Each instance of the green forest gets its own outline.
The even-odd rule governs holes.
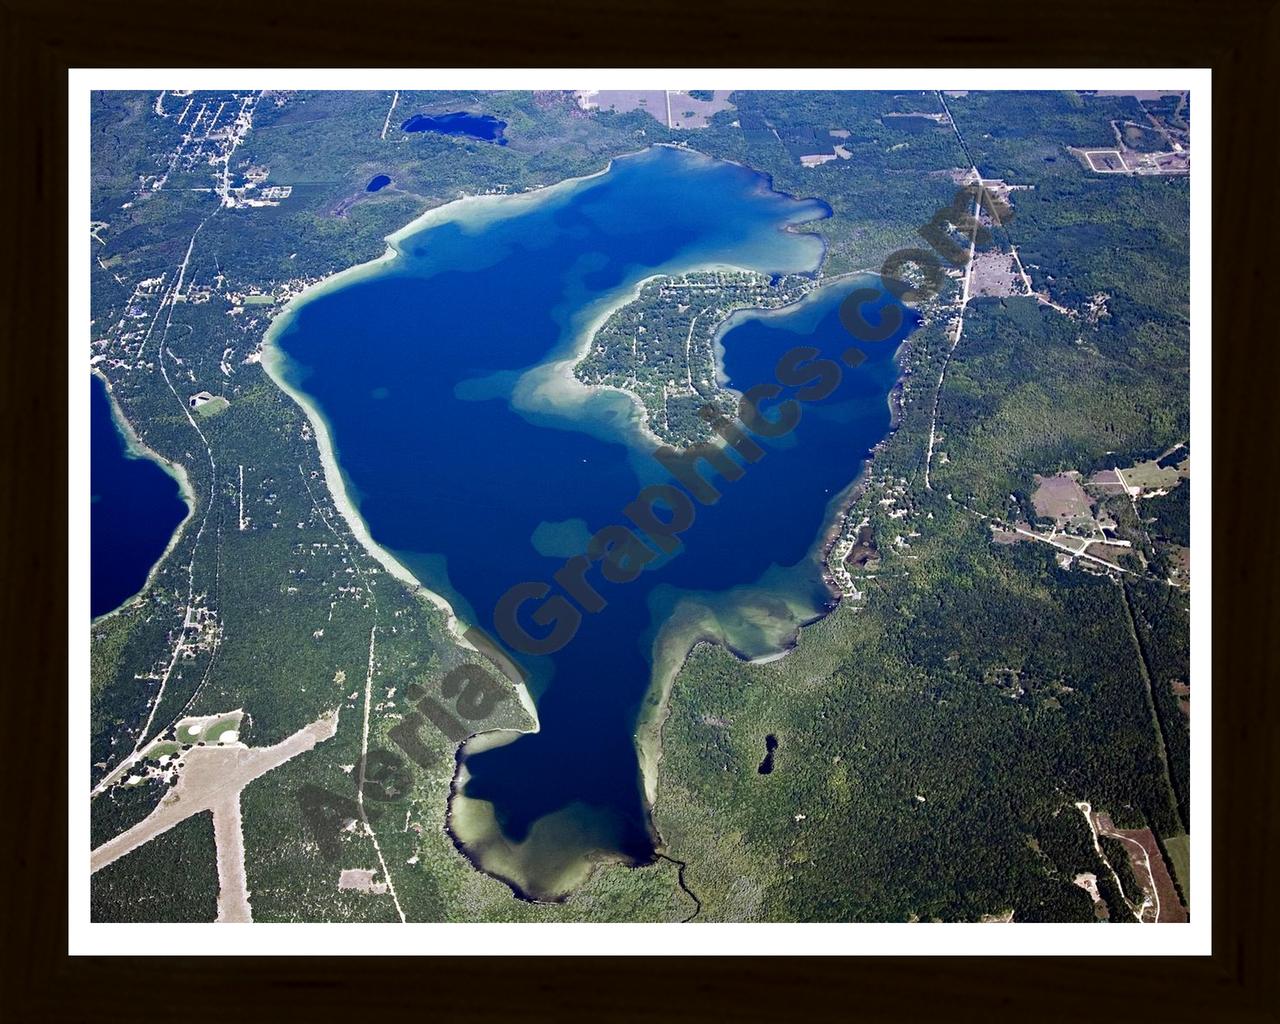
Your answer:
[[[994,545],[987,517],[1029,518],[1036,475],[1131,466],[1190,438],[1188,178],[1089,173],[1067,147],[1114,145],[1111,122],[1143,119],[1137,100],[1072,93],[967,93],[829,92],[737,92],[705,129],[672,130],[646,112],[585,112],[568,93],[400,93],[391,118],[389,93],[256,93],[252,128],[226,159],[229,179],[266,168],[265,184],[293,189],[277,206],[219,205],[209,161],[167,160],[186,143],[176,116],[154,117],[151,93],[97,93],[91,110],[93,246],[90,341],[95,367],[144,444],[187,472],[195,510],[143,595],[91,626],[91,786],[100,786],[142,740],[165,734],[183,716],[244,710],[243,743],[269,746],[337,707],[338,735],[250,784],[241,794],[248,882],[255,921],[678,920],[715,921],[1098,920],[1102,913],[1075,877],[1095,874],[1108,921],[1134,920],[1075,803],[1107,811],[1119,828],[1151,827],[1185,899],[1190,889],[1180,860],[1190,826],[1190,596],[1173,574],[1190,543],[1190,480],[1157,495],[1102,501],[1133,548],[1117,571],[1064,568],[1050,547],[1033,541]],[[468,863],[445,830],[456,744],[427,731],[422,764],[406,760],[393,732],[410,710],[409,687],[438,694],[442,676],[462,662],[493,667],[455,641],[441,612],[368,556],[336,509],[308,418],[262,369],[261,342],[282,302],[323,277],[383,255],[389,232],[460,195],[523,191],[602,169],[612,157],[657,143],[674,143],[760,170],[782,193],[824,200],[833,215],[799,227],[824,239],[823,277],[880,267],[889,253],[923,244],[918,230],[951,202],[968,168],[1012,184],[1013,220],[993,232],[992,246],[1016,246],[1037,295],[971,301],[959,345],[950,351],[960,273],[954,267],[901,353],[893,433],[877,450],[845,515],[877,557],[848,569],[855,588],[780,661],[747,665],[721,646],[699,644],[676,677],[664,726],[654,821],[665,857],[643,867],[602,866],[562,904],[528,904]],[[708,436],[697,409],[716,398],[713,333],[732,309],[792,302],[804,282],[689,277],[653,280],[609,320],[577,368],[578,379],[634,392],[661,438],[683,444]],[[95,920],[212,920],[217,910],[212,822],[201,813],[92,876]],[[404,785],[364,808],[395,882],[395,894],[338,890],[341,869],[382,867],[356,798],[367,681],[370,749],[397,759]],[[168,788],[151,780],[105,787],[90,803],[94,847],[146,817]],[[479,110],[507,121],[507,145],[394,129],[401,112]],[[501,680],[506,697],[477,730],[530,727],[513,689]],[[1138,883],[1109,845],[1103,848],[1126,896]],[[191,416],[187,397],[203,389],[227,402]],[[1160,101],[1161,117],[1189,119],[1187,105]],[[234,110],[248,95],[195,97]],[[169,170],[165,188],[139,187]],[[375,173],[393,185],[366,192]],[[772,736],[772,771],[760,772]]]

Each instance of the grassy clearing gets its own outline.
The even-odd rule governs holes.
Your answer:
[[[178,744],[204,742],[210,744],[216,744],[222,734],[228,731],[235,731],[238,735],[243,714],[238,711],[230,714],[193,719],[179,724],[176,733]]]
[[[207,742],[216,743],[223,734],[228,731],[234,731],[238,734],[241,715],[232,715],[217,720],[207,725],[203,731],[203,735]]]
[[[228,400],[220,396],[217,396],[204,403],[196,407],[195,412],[201,417],[207,419],[217,415],[227,409],[230,404]]]
[[[1174,487],[1190,473],[1189,456],[1175,466],[1161,467],[1156,460],[1148,460],[1122,470],[1124,480],[1128,485],[1148,489],[1165,489]]]

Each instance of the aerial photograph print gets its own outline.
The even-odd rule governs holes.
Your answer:
[[[1193,72],[1006,74],[999,89],[959,72],[831,89],[839,75],[698,72],[695,83],[760,87],[688,90],[678,73],[540,73],[509,82],[485,72],[335,74],[328,89],[308,77],[172,71],[120,77],[88,71],[72,88],[72,544],[86,555],[72,599],[71,922],[88,943],[114,943],[112,925],[287,923],[330,934],[347,925],[665,923],[676,937],[708,924],[1009,924],[1013,929],[877,929],[919,944],[926,935],[1086,952],[1179,942],[1207,921],[1208,763],[1193,724],[1207,725],[1208,670],[1192,641],[1192,405],[1208,374],[1206,309],[1193,306],[1193,154],[1208,179],[1206,79]],[[207,948],[283,944],[314,930],[196,929]],[[1197,510],[1208,497],[1208,449],[1195,438]],[[558,933],[514,929],[528,952]],[[849,950],[879,940],[852,926]]]

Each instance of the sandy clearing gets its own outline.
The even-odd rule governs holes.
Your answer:
[[[339,876],[338,887],[340,891],[356,891],[378,895],[388,893],[388,886],[386,882],[375,882],[376,871],[372,869],[354,868],[348,868],[341,871]]]
[[[1075,806],[1084,816],[1089,827],[1095,852],[1102,864],[1110,870],[1112,878],[1123,901],[1129,903],[1128,897],[1124,890],[1117,873],[1107,858],[1101,846],[1099,838],[1100,832],[1091,804],[1086,801],[1076,801]],[[1129,908],[1135,919],[1140,923],[1146,923],[1142,914],[1148,904],[1144,901],[1141,908],[1134,908],[1130,902]]]
[[[230,747],[195,747],[185,754],[186,766],[174,788],[145,819],[92,851],[90,858],[91,873],[99,870],[195,814],[217,808],[225,813],[228,798],[236,802],[235,821],[239,819],[238,801],[240,790],[257,778],[336,734],[338,714],[335,710],[298,731],[279,743],[266,748]]]
[[[243,833],[239,794],[234,793],[215,803],[212,808],[217,858],[217,867],[219,887],[217,923],[247,923],[253,921],[245,872]]]
[[[1036,474],[1034,478],[1037,486],[1030,498],[1039,516],[1053,519],[1060,525],[1080,517],[1093,518],[1091,509],[1094,503],[1080,485],[1078,473],[1066,472],[1046,477]]]
[[[1135,829],[1118,829],[1106,811],[1097,811],[1094,815],[1099,834],[1120,840],[1126,847],[1132,868],[1153,902],[1154,923],[1182,923],[1188,921],[1188,914],[1179,897],[1151,828]]]

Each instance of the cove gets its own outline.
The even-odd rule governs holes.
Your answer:
[[[547,580],[588,533],[615,521],[643,485],[668,479],[639,425],[638,407],[628,394],[578,385],[570,371],[598,322],[653,275],[731,266],[770,274],[815,273],[823,256],[821,241],[794,228],[830,213],[824,204],[774,192],[767,178],[747,168],[664,146],[613,161],[606,172],[524,196],[462,203],[392,238],[397,254],[297,303],[274,337],[274,371],[324,419],[349,493],[372,537],[469,621],[496,636],[492,613],[500,595],[519,582]],[[722,501],[700,509],[679,550],[623,586],[594,578],[608,606],[584,619],[572,641],[554,655],[518,658],[538,698],[539,732],[480,736],[464,747],[450,810],[450,830],[471,860],[527,897],[554,900],[574,888],[600,860],[649,863],[657,841],[650,823],[653,687],[699,638],[716,639],[744,657],[768,657],[792,643],[797,625],[825,613],[833,599],[820,574],[821,536],[873,448],[890,428],[887,396],[896,381],[898,337],[863,347],[867,357],[826,400],[806,408],[799,426],[733,483],[721,483]],[[866,277],[827,282],[784,311],[736,314],[719,336],[725,384],[739,390],[772,380],[779,355],[800,344],[837,359],[852,341],[838,320],[840,301]],[[906,310],[903,337],[916,321]]]
[[[152,459],[136,454],[117,422],[110,397],[102,378],[91,376],[90,417],[91,449],[91,493],[90,594],[91,616],[95,618],[114,610],[142,589],[153,566],[160,559],[189,510],[176,479]]]

